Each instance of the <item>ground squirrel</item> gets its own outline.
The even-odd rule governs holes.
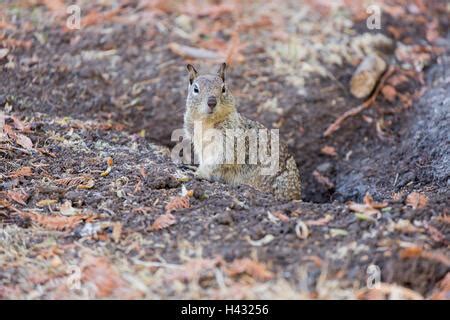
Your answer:
[[[184,120],[185,135],[192,141],[195,155],[199,164],[197,171],[198,176],[208,180],[219,181],[235,185],[242,184],[249,185],[259,190],[272,193],[280,200],[287,200],[300,199],[301,190],[299,172],[294,159],[288,152],[286,145],[280,141],[276,130],[269,130],[259,123],[248,119],[239,114],[236,108],[235,101],[225,81],[225,74],[226,64],[223,63],[216,74],[208,74],[200,75],[192,65],[186,65],[189,72],[189,83]],[[219,132],[223,139],[219,139],[217,135],[210,134],[210,132]]]

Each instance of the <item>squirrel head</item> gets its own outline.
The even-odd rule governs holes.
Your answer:
[[[200,75],[194,67],[190,64],[186,65],[189,72],[189,83],[187,101],[186,103],[187,109],[196,119],[200,120],[219,121],[224,118],[230,113],[235,110],[234,103],[234,99],[225,81],[225,75],[226,63],[222,63],[215,74],[208,74]]]

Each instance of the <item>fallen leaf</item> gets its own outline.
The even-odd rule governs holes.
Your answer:
[[[413,233],[421,231],[408,220],[404,219],[400,219],[396,222],[393,222],[392,226],[395,231],[397,231],[405,233]]]
[[[113,159],[110,157],[109,156],[106,160],[107,164],[107,169],[100,174],[103,177],[108,176],[112,169],[113,163]]]
[[[88,287],[95,288],[95,298],[118,297],[122,299],[136,299],[142,296],[142,292],[132,288],[124,279],[121,274],[108,258],[104,256],[99,257],[91,255],[84,256],[81,264],[82,268],[82,282]]]
[[[364,289],[357,293],[357,299],[374,299],[379,300],[383,299],[394,300],[423,300],[423,296],[417,292],[407,288],[394,284],[382,283],[378,283],[375,288],[368,289]]]
[[[426,206],[428,202],[428,199],[424,194],[416,192],[413,192],[409,194],[406,199],[406,204],[410,206],[414,209],[422,208]]]
[[[416,246],[412,246],[401,250],[399,253],[400,258],[404,259],[413,258],[422,258],[435,261],[441,263],[447,267],[449,267],[450,265],[450,260],[446,254],[439,252],[429,251],[425,251],[422,247]]]
[[[306,225],[311,226],[322,226],[328,224],[334,218],[330,215],[328,213],[325,217],[315,220],[309,220],[305,221]]]
[[[450,272],[447,272],[446,276],[439,282],[434,291],[431,297],[432,300],[448,300],[450,295]]]
[[[427,223],[426,222],[425,227],[427,231],[430,235],[433,240],[437,242],[441,242],[445,240],[445,235],[441,233],[438,229]]]
[[[366,194],[363,200],[365,202],[362,204],[356,203],[352,201],[351,201],[347,203],[347,207],[352,211],[370,216],[372,215],[376,215],[380,214],[380,210],[378,210],[385,207],[389,204],[386,202],[378,203],[373,201],[373,198],[368,194]]]
[[[331,146],[325,146],[321,148],[321,153],[325,155],[332,156],[334,157],[337,156],[337,153],[335,148]]]
[[[152,230],[160,230],[168,227],[176,223],[176,218],[170,213],[168,212],[164,214],[159,216],[154,222],[150,228]]]
[[[248,258],[241,259],[235,260],[226,268],[226,273],[231,277],[237,276],[245,273],[260,281],[266,281],[272,279],[273,275],[267,268],[265,265],[259,262],[252,260]]]
[[[7,191],[7,196],[9,199],[14,201],[22,205],[26,205],[26,202],[29,197],[29,195],[21,191],[16,191],[11,190]]]
[[[90,176],[77,176],[75,177],[71,177],[63,178],[55,180],[53,181],[57,184],[69,187],[76,186],[86,183],[93,178],[89,177]]]
[[[30,167],[25,166],[18,169],[9,175],[10,178],[15,178],[28,176],[32,176],[32,168]]]
[[[91,189],[93,188],[95,184],[95,180],[93,179],[88,179],[87,181],[83,183],[78,185],[77,188],[77,189],[81,189],[83,190],[87,189]]]
[[[284,214],[280,211],[277,211],[273,213],[274,216],[283,222],[287,222],[289,221],[289,217]]]
[[[390,77],[387,82],[388,83],[394,87],[396,87],[400,85],[409,81],[408,77],[403,74],[399,73]]]
[[[175,210],[185,208],[189,208],[190,206],[189,196],[187,195],[183,196],[178,196],[173,198],[169,201],[165,207],[166,212],[170,213],[171,212]]]
[[[397,91],[396,90],[393,86],[386,84],[381,90],[381,92],[385,99],[392,103],[393,102],[394,102],[397,95]]]
[[[60,231],[72,229],[84,220],[91,220],[94,218],[93,216],[89,217],[78,215],[68,217],[57,215],[43,215],[33,212],[29,211],[29,212],[20,211],[19,213],[22,217],[27,218],[35,222],[42,227],[51,230],[55,230]]]
[[[315,170],[313,172],[313,176],[317,182],[324,186],[328,189],[332,189],[335,187],[332,181],[327,177],[321,174],[319,171]]]

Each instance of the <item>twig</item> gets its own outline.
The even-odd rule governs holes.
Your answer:
[[[329,136],[340,128],[342,123],[348,118],[356,115],[360,113],[364,110],[370,107],[375,101],[379,93],[385,82],[395,70],[395,67],[391,66],[389,68],[380,80],[376,88],[371,96],[363,103],[357,107],[351,109],[347,111],[335,120],[326,130],[323,135],[325,137]]]

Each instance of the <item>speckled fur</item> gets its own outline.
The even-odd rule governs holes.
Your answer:
[[[190,80],[184,120],[185,135],[193,141],[194,151],[199,157],[199,167],[197,171],[198,176],[205,179],[219,181],[235,185],[244,184],[249,185],[259,190],[272,193],[280,200],[289,200],[300,199],[301,193],[301,186],[298,168],[293,157],[288,152],[287,146],[280,141],[279,146],[279,167],[274,175],[260,175],[261,163],[253,164],[219,164],[212,164],[218,155],[216,151],[220,147],[212,142],[206,143],[205,136],[194,135],[194,122],[199,121],[202,125],[203,132],[211,128],[217,129],[224,133],[228,129],[266,129],[262,124],[246,118],[239,114],[236,108],[234,98],[225,83],[224,73],[226,65],[222,64],[217,74],[198,75],[194,67],[187,65],[190,73]],[[234,155],[245,153],[248,160],[248,141],[244,146],[234,145]],[[211,95],[217,98],[217,106],[211,111],[206,102]],[[194,85],[200,90],[196,95],[193,91]],[[200,145],[203,145],[203,153],[200,154]]]

